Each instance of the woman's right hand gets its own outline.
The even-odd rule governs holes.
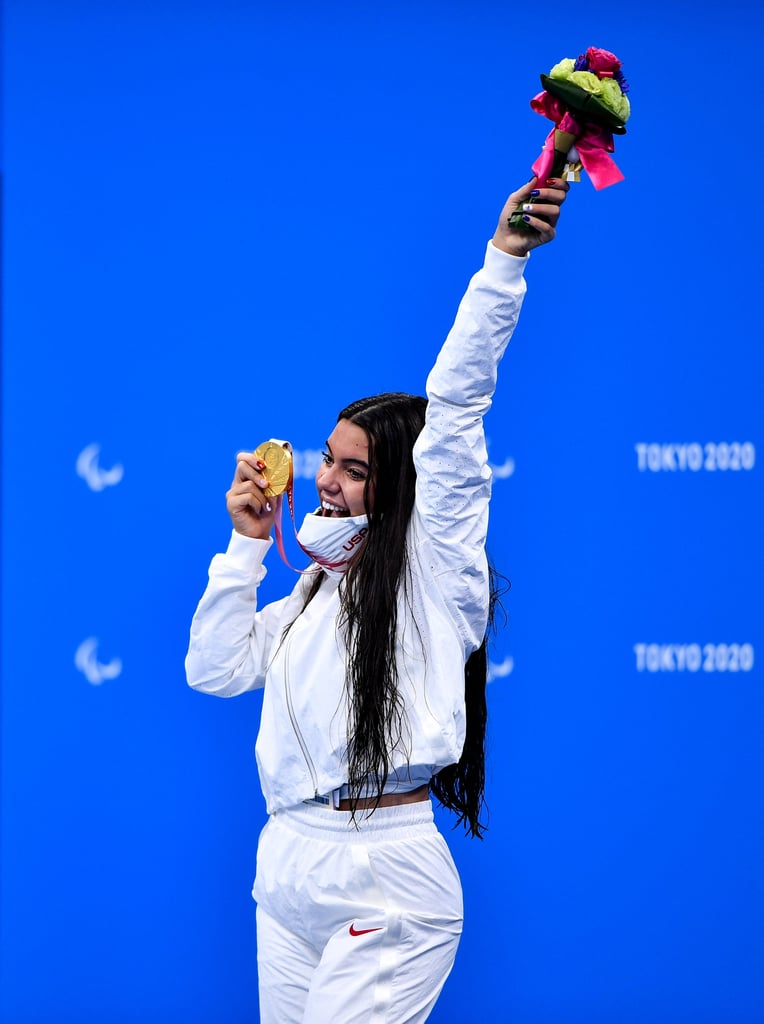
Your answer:
[[[570,187],[567,181],[559,178],[548,179],[542,188],[535,177],[510,196],[502,212],[493,240],[494,246],[512,255],[524,257],[534,248],[549,242],[554,238],[562,204],[565,200]],[[514,229],[512,218],[515,213],[521,214],[526,227]]]
[[[269,539],[270,533],[282,497],[267,497],[263,490],[268,487],[268,480],[262,473],[263,465],[251,452],[240,452],[237,456],[237,465],[232,485],[226,495],[227,508],[236,532],[248,537],[259,539]]]

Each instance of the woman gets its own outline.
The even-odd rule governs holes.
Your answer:
[[[269,819],[260,839],[255,884],[261,1017],[263,1024],[417,1022],[427,1019],[453,963],[462,925],[462,890],[449,850],[434,824],[429,790],[458,814],[471,833],[479,836],[483,781],[485,647],[491,593],[485,547],[491,481],[482,424],[494,390],[497,367],[516,322],[525,291],[523,272],[529,250],[551,240],[568,186],[556,178],[537,188],[534,180],[508,198],[481,271],[473,279],[427,384],[428,400],[398,393],[357,401],[341,412],[316,479],[320,508],[305,520],[299,539],[317,564],[287,598],[257,610],[257,592],[277,508],[264,494],[268,482],[255,455],[240,454],[227,502],[234,529],[228,549],[211,562],[209,584],[194,618],[186,666],[190,686],[225,697],[266,686],[256,753]],[[511,229],[508,216],[522,207],[526,230]]]

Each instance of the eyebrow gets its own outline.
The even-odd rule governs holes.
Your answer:
[[[370,468],[368,463],[364,460],[353,458],[345,458],[338,460],[343,464],[354,464],[360,466],[368,472]],[[328,451],[333,458],[334,456],[328,438],[325,443]]]

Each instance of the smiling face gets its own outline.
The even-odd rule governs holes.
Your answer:
[[[316,483],[323,516],[337,517],[362,515],[367,512],[364,497],[367,481],[370,475],[369,458],[369,441],[364,429],[346,419],[340,419],[328,440],[323,462],[316,476]]]

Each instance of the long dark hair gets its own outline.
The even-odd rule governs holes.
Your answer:
[[[439,802],[457,815],[456,827],[463,825],[467,833],[482,839],[486,826],[479,819],[484,806],[485,774],[485,751],[487,716],[486,689],[488,669],[488,644],[500,616],[507,619],[500,598],[509,588],[510,582],[489,561],[489,611],[486,632],[480,647],[469,656],[465,665],[465,693],[466,727],[465,741],[459,762],[445,767],[434,776],[430,784],[431,791]]]
[[[399,594],[407,595],[409,579],[406,537],[415,497],[416,476],[412,448],[424,425],[427,399],[403,393],[385,393],[351,403],[337,417],[360,426],[368,436],[370,470],[364,494],[370,527],[364,544],[346,572],[340,588],[343,628],[346,632],[348,652],[347,685],[349,701],[348,718],[348,785],[351,809],[354,813],[359,799],[370,796],[380,798],[392,766],[392,753],[397,747],[405,750],[409,739],[405,709],[399,692],[396,653]],[[480,837],[485,827],[479,820],[484,801],[486,709],[485,692],[487,668],[486,640],[469,658],[465,668],[466,738],[460,761],[439,771],[430,786],[439,802],[454,812],[469,834]],[[316,594],[324,577],[322,572],[311,586],[306,603]],[[373,503],[368,499],[373,486]]]

